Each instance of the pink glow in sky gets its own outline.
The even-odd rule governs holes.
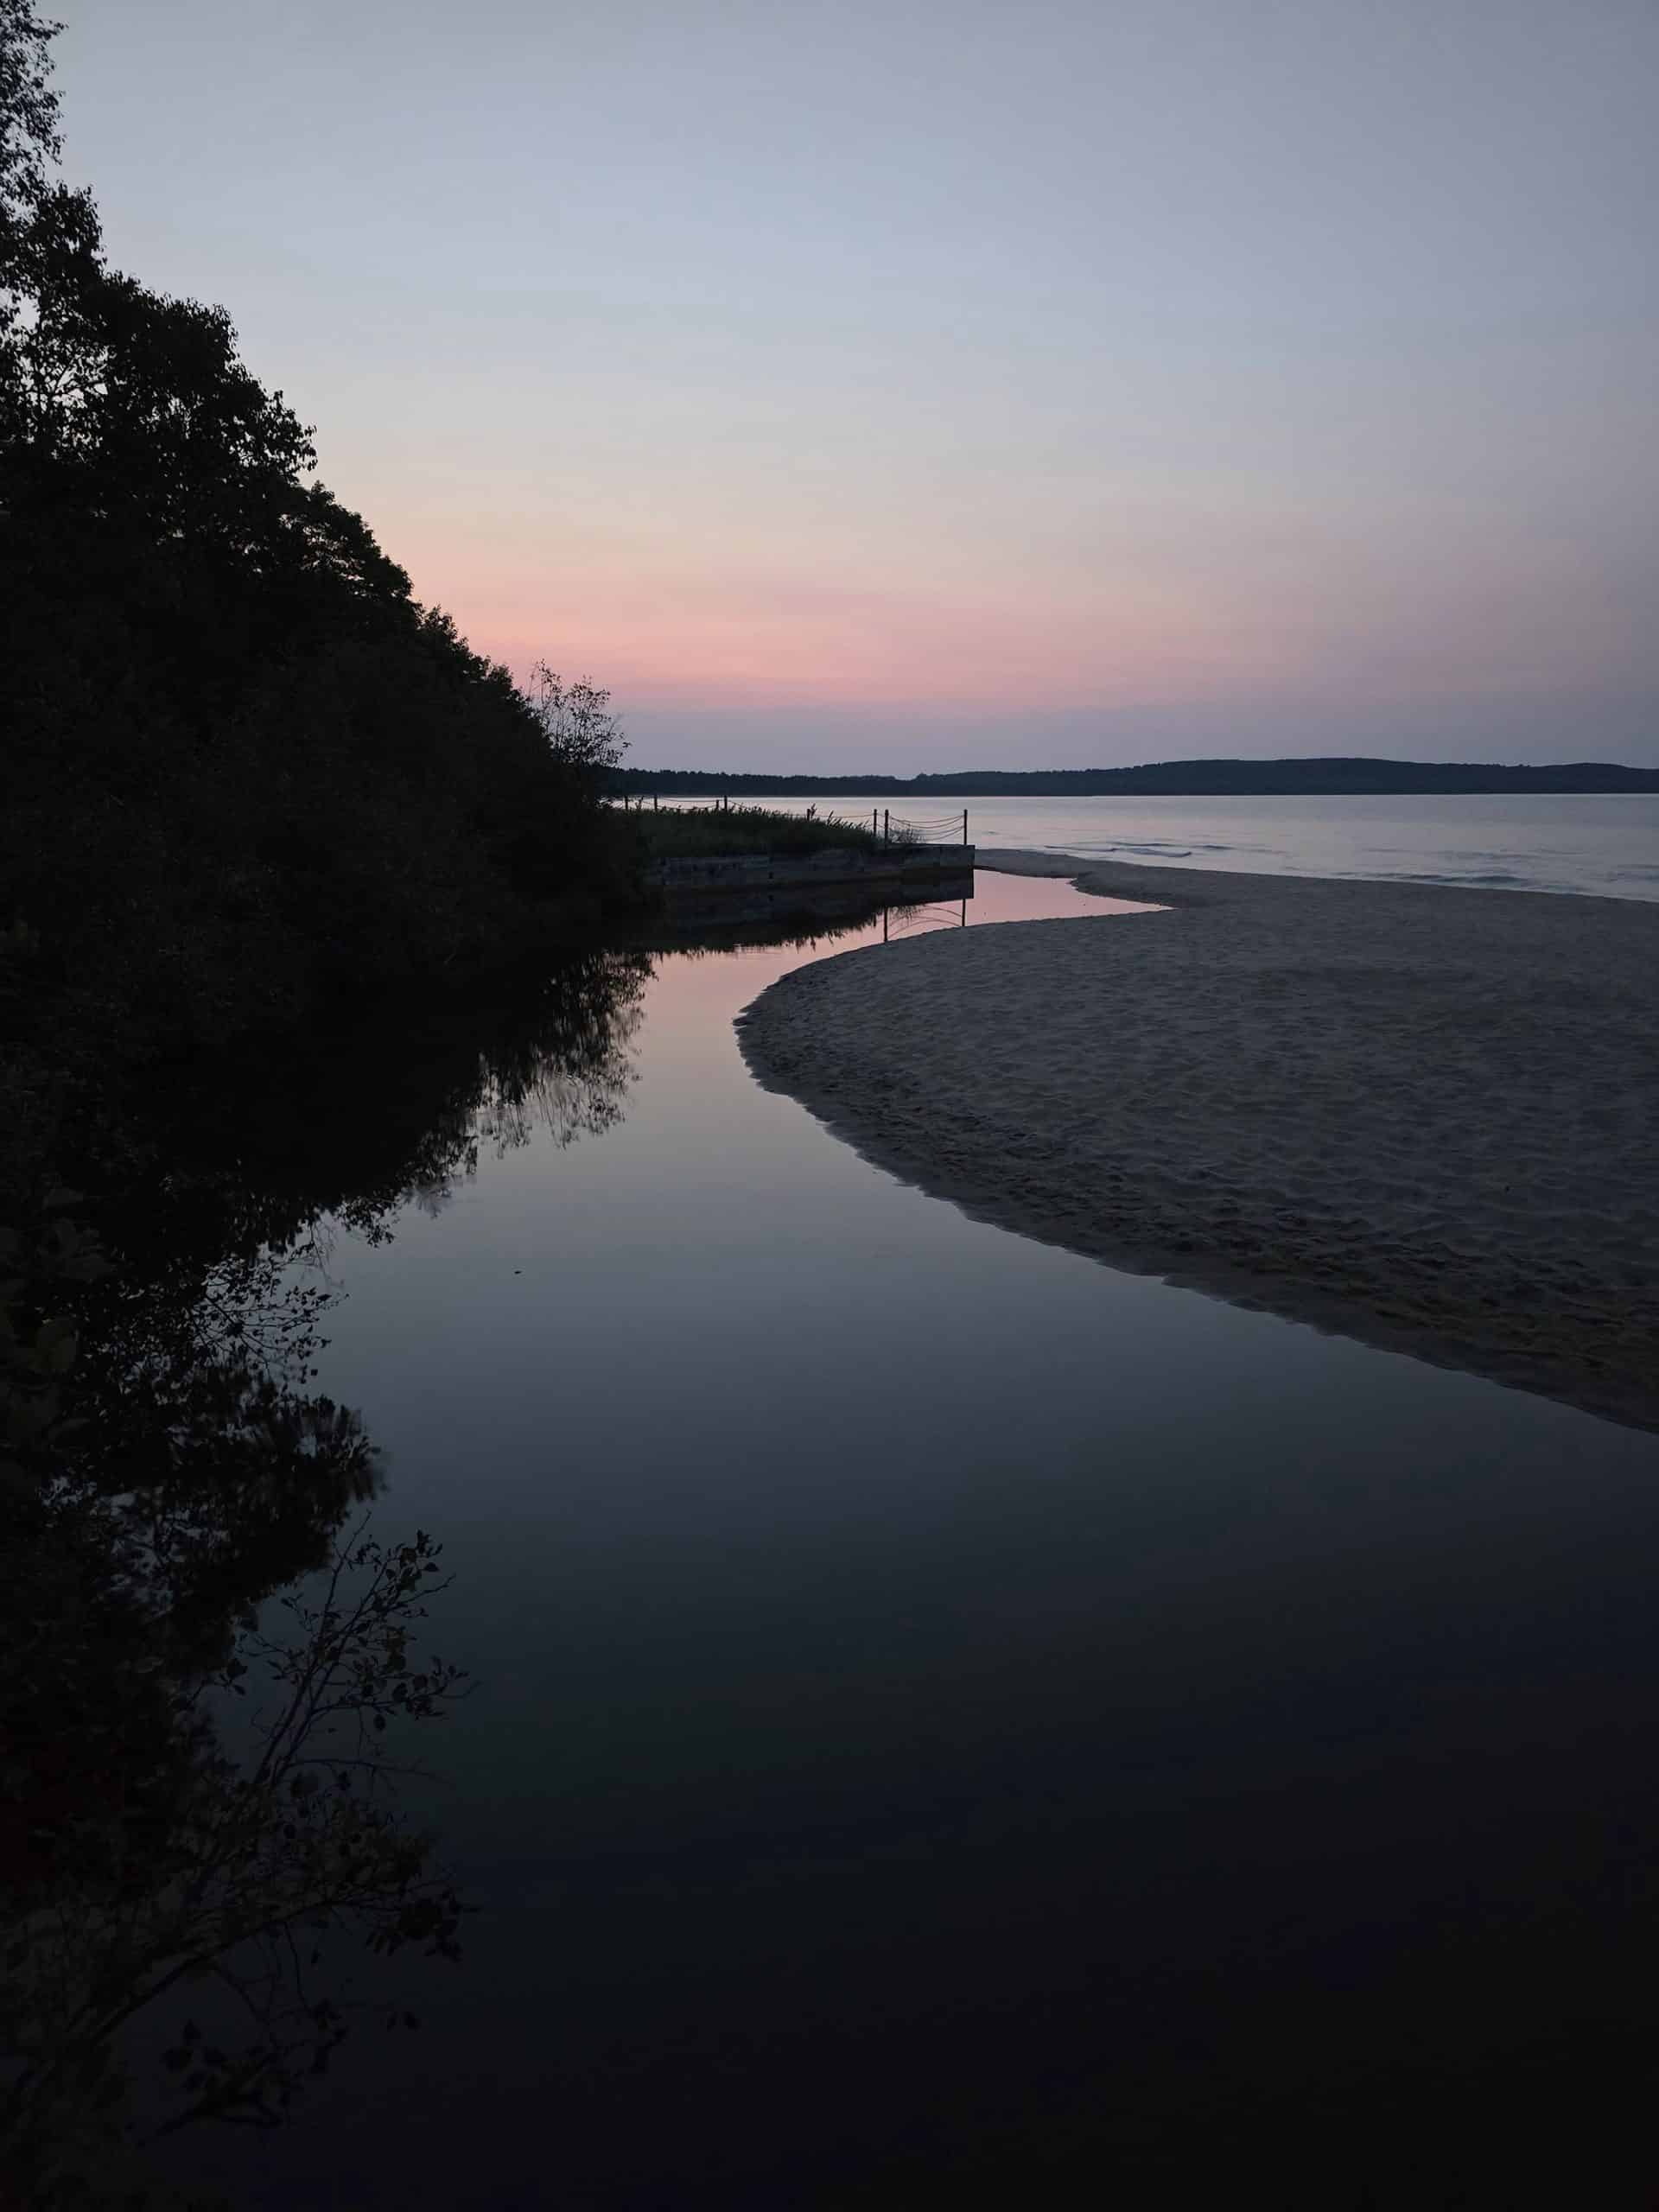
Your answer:
[[[316,423],[323,476],[479,646],[522,668],[538,655],[612,687],[641,763],[817,768],[1101,763],[1191,753],[1381,751],[1424,757],[1659,759],[1658,288],[1652,251],[1659,15],[1637,5],[1294,0],[1268,11],[1213,0],[807,6],[619,0],[606,7],[226,0],[60,0],[68,173],[98,191],[116,255],[153,282],[229,306],[252,366]]]

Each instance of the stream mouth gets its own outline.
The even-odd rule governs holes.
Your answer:
[[[291,1094],[241,1118],[232,1213],[288,1240],[290,1280],[328,1288],[311,1387],[356,1412],[378,1452],[378,1522],[440,1541],[448,1582],[429,1633],[475,1686],[422,1751],[433,1778],[408,1790],[467,1901],[460,1964],[385,1969],[420,2033],[353,2037],[251,2162],[239,2130],[170,2138],[168,2174],[254,2208],[537,2204],[560,2194],[582,2207],[839,2205],[1119,2188],[1135,2202],[1259,2180],[1275,2202],[1327,2205],[1334,2174],[1386,2202],[1446,2147],[1518,2203],[1534,2180],[1642,2153],[1644,2071],[1659,2049],[1656,1916],[1637,1877],[1659,1831],[1651,1745],[1659,1725],[1659,1459],[1652,1439],[1533,1398],[1135,1276],[974,1220],[870,1165],[744,1068],[734,1020],[789,968],[881,939],[883,917],[817,917],[804,942],[608,951],[477,1037],[452,1014],[329,1046]],[[1067,883],[979,873],[972,899],[887,910],[887,943],[921,930],[1103,913]]]

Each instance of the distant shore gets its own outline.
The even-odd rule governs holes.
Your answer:
[[[1405,761],[1366,756],[1306,756],[1280,760],[1192,759],[1111,768],[1026,770],[963,770],[912,775],[780,773],[746,771],[615,767],[610,772],[607,789],[618,797],[893,797],[918,803],[952,798],[1027,796],[1066,797],[1334,797],[1652,794],[1659,791],[1659,770],[1598,761],[1537,764]]]
[[[741,1020],[741,1046],[759,1080],[797,1097],[870,1159],[981,1217],[1105,1261],[1556,1398],[1631,1425],[1659,1428],[1659,906],[1625,900],[1100,864],[1061,855],[998,852],[996,868],[1069,878],[1101,897],[1157,902],[1166,912],[969,929],[850,953],[796,970],[761,995]]]

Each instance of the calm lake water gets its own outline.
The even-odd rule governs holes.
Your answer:
[[[1624,2202],[1659,2058],[1655,1839],[1659,1837],[1659,1446],[1553,1404],[1132,1277],[974,1222],[873,1169],[743,1068],[732,1017],[806,948],[659,957],[597,1088],[546,1073],[537,1113],[486,1138],[475,1177],[410,1199],[389,1243],[338,1236],[323,1386],[359,1408],[391,1459],[380,1528],[435,1532],[455,1573],[433,1636],[479,1684],[439,1741],[428,1810],[475,1903],[463,1964],[410,1970],[419,2036],[354,2037],[284,2130],[177,2139],[180,2173],[255,2207],[754,2207],[1255,2201],[1328,2206]],[[905,918],[906,928],[1103,910],[1062,885],[980,875],[973,904]]]
[[[1108,798],[1005,798],[962,801],[906,799],[898,810],[958,822],[965,804],[971,838],[984,849],[1031,848],[1140,863],[1659,899],[1659,795],[1440,797]],[[851,797],[819,804],[836,812],[866,820],[890,798]],[[764,804],[800,811],[807,801],[766,799]]]

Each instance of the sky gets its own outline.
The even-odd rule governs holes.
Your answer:
[[[54,0],[68,176],[97,193],[112,258],[156,287],[226,305],[251,369],[315,425],[322,477],[478,647],[524,671],[537,658],[611,688],[637,764],[850,772],[1358,752],[1421,759],[1659,760],[1659,10],[1643,0]]]

